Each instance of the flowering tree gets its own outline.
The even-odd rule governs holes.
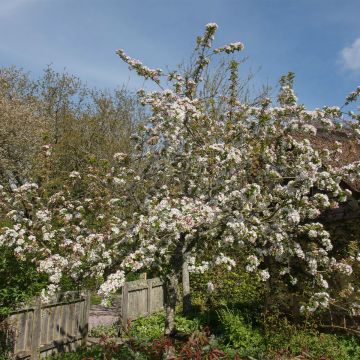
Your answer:
[[[345,115],[336,106],[310,111],[299,105],[292,87],[293,77],[291,73],[281,79],[281,89],[275,106],[271,106],[271,99],[264,99],[258,107],[240,103],[236,96],[236,62],[232,63],[230,95],[221,114],[213,117],[207,99],[196,96],[202,75],[213,56],[223,53],[230,54],[242,50],[244,46],[238,42],[212,50],[212,42],[218,25],[211,23],[206,26],[205,34],[197,39],[197,59],[192,71],[184,77],[175,71],[165,75],[160,69],[150,69],[119,50],[118,55],[141,76],[152,80],[161,87],[159,91],[147,93],[141,91],[142,102],[151,109],[148,121],[133,138],[137,149],[131,156],[134,163],[141,162],[141,172],[137,175],[122,169],[126,176],[119,177],[110,171],[105,178],[120,185],[118,199],[127,198],[134,183],[147,190],[131,217],[125,224],[126,212],[122,211],[116,215],[109,211],[105,217],[101,232],[95,231],[91,224],[82,219],[82,208],[88,204],[69,201],[63,193],[52,196],[46,204],[37,205],[37,186],[29,184],[15,190],[16,205],[22,204],[25,197],[32,216],[22,210],[7,213],[14,221],[14,226],[4,229],[0,241],[15,248],[21,257],[26,250],[39,257],[39,269],[49,273],[52,286],[57,284],[62,271],[100,275],[109,275],[98,291],[106,297],[123,285],[126,272],[152,268],[164,279],[166,314],[166,334],[174,333],[174,312],[178,297],[177,289],[184,263],[189,259],[191,271],[205,271],[211,266],[226,264],[229,270],[236,265],[233,255],[238,249],[244,254],[246,265],[245,270],[265,281],[271,276],[266,260],[270,258],[278,264],[274,271],[293,283],[297,281],[295,269],[301,266],[312,280],[312,296],[302,309],[309,312],[328,305],[334,295],[328,284],[331,274],[335,272],[351,275],[355,258],[337,258],[331,253],[332,245],[329,234],[317,220],[322,210],[338,206],[338,202],[345,201],[350,192],[341,188],[341,179],[360,176],[360,163],[335,168],[330,161],[339,150],[316,149],[308,138],[309,134],[315,135],[318,127],[331,131],[341,124],[337,121]],[[115,200],[102,195],[94,197],[100,200],[98,209],[111,207]],[[173,83],[173,89],[163,90],[161,76]],[[207,262],[198,262],[204,251],[211,256]],[[352,305],[357,306],[356,290],[353,286]],[[54,234],[52,228],[54,223],[62,225]],[[358,90],[348,99],[352,101],[360,94]],[[4,193],[5,202],[10,203],[10,198]],[[74,173],[70,176],[75,179],[82,175]]]
[[[38,271],[48,276],[48,286],[41,292],[45,300],[61,289],[61,282],[66,278],[79,286],[91,283],[100,284],[106,276],[111,271],[114,259],[113,246],[118,243],[122,233],[127,226],[126,213],[131,211],[131,207],[128,203],[128,188],[124,185],[136,182],[131,170],[124,166],[126,155],[118,152],[114,157],[115,162],[114,167],[101,169],[93,167],[88,168],[85,174],[74,171],[69,174],[68,180],[57,189],[50,194],[47,182],[45,168],[43,181],[39,184],[29,182],[17,187],[0,187],[0,213],[4,214],[4,222],[0,234],[0,247],[4,246],[13,250],[15,256],[19,261],[32,260]],[[44,146],[44,162],[48,161],[51,156],[51,150],[50,146]],[[122,255],[126,247],[116,250],[117,257],[125,256],[127,252]],[[117,197],[112,196],[116,193]]]
[[[145,211],[135,221],[136,226],[127,234],[127,241],[137,244],[138,249],[123,260],[121,270],[154,267],[164,277],[166,293],[166,330],[168,334],[174,331],[173,315],[177,299],[177,285],[184,261],[189,253],[192,271],[204,271],[210,266],[226,263],[229,269],[237,264],[229,254],[240,248],[246,256],[246,271],[256,274],[265,282],[270,276],[265,259],[273,258],[278,265],[275,270],[294,284],[297,280],[293,268],[301,265],[313,280],[313,295],[303,311],[312,311],[321,306],[327,307],[332,296],[327,280],[331,273],[338,272],[350,275],[352,259],[337,259],[331,254],[332,246],[329,234],[316,219],[324,209],[335,207],[351,193],[341,188],[340,181],[345,178],[359,176],[360,168],[359,163],[340,168],[329,165],[336,154],[335,150],[315,149],[308,137],[316,134],[318,127],[335,130],[344,114],[336,106],[310,111],[299,105],[292,87],[293,75],[283,76],[277,106],[271,107],[271,100],[265,99],[259,107],[238,103],[233,91],[229,96],[227,108],[217,117],[210,116],[206,101],[196,96],[202,73],[214,55],[220,53],[230,54],[243,49],[242,43],[235,43],[211,50],[217,24],[207,24],[204,36],[197,39],[197,60],[193,72],[185,78],[175,72],[165,75],[158,69],[150,69],[138,61],[127,56],[122,49],[116,53],[140,75],[153,80],[161,86],[160,76],[166,76],[174,85],[174,89],[142,94],[144,103],[150,106],[152,115],[138,143],[151,167],[151,177],[159,180],[152,196],[147,199]],[[213,255],[209,262],[198,263],[196,259],[206,250]],[[236,66],[233,65],[231,86],[236,85]],[[353,94],[351,99],[355,100],[357,95]]]

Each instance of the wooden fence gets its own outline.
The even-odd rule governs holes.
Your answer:
[[[41,298],[35,298],[33,304],[28,307],[12,312],[8,320],[9,330],[12,335],[9,337],[13,345],[13,354],[18,359],[27,359],[36,360],[58,352],[71,351],[82,345],[86,345],[87,339],[90,302],[90,293],[87,291],[83,292],[71,292],[59,294],[50,303],[41,303]]]
[[[142,316],[146,316],[154,313],[163,310],[164,306],[163,283],[158,277],[153,279],[132,281],[124,284],[122,294],[122,312],[121,316],[122,320],[122,326],[126,327],[129,320],[133,320]]]
[[[13,344],[13,354],[18,359],[26,359],[37,360],[58,352],[73,351],[78,347],[87,343],[90,305],[90,292],[71,292],[58,294],[55,300],[48,303],[41,303],[41,298],[36,298],[31,306],[12,312],[8,320]],[[159,278],[144,280],[139,280],[125,283],[122,290],[121,305],[121,312],[120,316],[122,325],[126,327],[129,320],[133,320],[163,310],[163,284]]]

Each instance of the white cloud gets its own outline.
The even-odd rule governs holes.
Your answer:
[[[349,70],[356,71],[360,71],[360,37],[355,40],[351,46],[343,48],[340,54],[342,63],[345,68]]]

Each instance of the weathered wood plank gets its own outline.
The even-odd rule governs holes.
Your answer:
[[[28,311],[19,314],[18,321],[19,326],[18,329],[16,339],[16,351],[20,352],[25,351],[26,351],[25,346],[26,348],[26,326],[28,314]]]
[[[67,340],[67,321],[68,313],[67,315],[68,309],[68,305],[62,305],[62,312],[60,325],[60,329],[61,339],[63,342]]]
[[[67,335],[70,342],[69,343],[69,348],[68,346],[69,351],[71,351],[75,350],[75,345],[73,340],[75,339],[74,327],[75,317],[75,302],[74,304],[73,302],[68,305],[68,310],[67,329]]]
[[[61,306],[58,306],[54,307],[54,315],[53,332],[53,340],[55,340],[59,339],[59,320],[61,313]]]
[[[76,337],[79,337],[80,335],[79,327],[80,325],[80,320],[79,316],[81,307],[81,302],[77,302],[79,303],[75,303],[75,311],[74,328],[74,333]]]
[[[24,351],[31,351],[32,347],[33,328],[34,314],[34,312],[33,311],[29,311],[28,313],[27,311],[27,319],[26,323],[27,323],[26,329],[26,333],[25,337],[26,341],[26,344],[24,348]]]
[[[38,360],[39,358],[40,341],[41,335],[41,298],[39,297],[37,298],[36,298],[34,314],[33,315],[32,337],[31,346],[31,360]]]
[[[89,328],[89,318],[90,306],[91,294],[88,290],[84,292],[84,296],[85,300],[84,304],[83,321],[83,328],[82,341],[82,345],[85,346],[87,345],[88,332]]]
[[[153,302],[152,313],[155,312],[157,312],[163,309],[164,307],[164,296],[163,289],[162,285],[151,288],[154,301]]]
[[[56,306],[53,306],[49,308],[50,312],[50,315],[48,329],[48,335],[46,343],[50,343],[54,338],[55,332],[55,326],[56,310]]]
[[[150,315],[152,313],[152,309],[153,293],[152,286],[153,288],[153,279],[151,279],[147,280],[148,287],[147,290],[147,315]]]
[[[122,326],[125,330],[127,327],[128,315],[129,297],[129,283],[125,283],[123,286],[122,291]]]
[[[47,344],[48,332],[49,314],[49,309],[47,308],[42,308],[41,315],[41,333],[40,346],[44,344]]]
[[[148,285],[147,284],[147,280],[137,280],[135,281],[127,282],[128,290],[129,292],[138,290],[147,289]]]

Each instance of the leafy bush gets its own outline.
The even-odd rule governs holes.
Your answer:
[[[345,360],[360,359],[360,344],[354,339],[344,339],[331,334],[321,334],[309,332],[308,333],[299,331],[299,332],[291,337],[289,341],[289,351],[292,356],[296,356],[305,353],[314,358],[323,358],[327,357],[335,360]]]
[[[113,337],[117,337],[119,333],[119,325],[115,324],[104,324],[96,326],[89,331],[89,336],[92,337],[99,338],[104,337],[108,337],[112,338]]]
[[[7,316],[9,312],[18,306],[19,304],[27,301],[40,292],[42,288],[44,288],[47,282],[47,276],[43,274],[39,274],[36,270],[35,265],[29,261],[19,261],[14,254],[7,247],[0,247],[0,319]]]
[[[164,325],[165,317],[163,313],[159,313],[148,317],[139,318],[131,323],[130,329],[128,334],[130,337],[148,339],[154,339],[162,337],[164,333]],[[188,334],[192,333],[200,328],[200,320],[196,318],[194,319],[189,319],[178,315],[175,319],[176,327],[177,330]]]
[[[5,355],[0,354],[0,360],[11,360],[11,358]]]
[[[92,293],[91,296],[91,305],[97,305],[101,304],[102,300],[102,299],[98,294],[94,293]]]
[[[258,356],[265,352],[265,345],[264,340],[260,332],[252,327],[251,324],[246,323],[243,317],[240,313],[234,311],[226,308],[221,310],[218,312],[220,321],[222,326],[223,336],[224,340],[233,348],[237,350],[244,356]]]
[[[9,342],[9,330],[10,330],[6,322],[1,322],[0,320],[0,360],[10,360],[11,358],[9,354],[11,353],[11,349],[13,348],[13,344]]]
[[[316,332],[308,331],[298,331],[297,333],[290,336],[286,340],[284,335],[284,341],[281,347],[273,348],[270,339],[269,348],[267,352],[269,359],[286,359],[301,358],[334,360],[349,360],[360,359],[360,345],[358,340],[354,338],[339,337],[339,336],[332,334],[320,334]],[[283,332],[280,328],[279,332]]]
[[[203,274],[191,274],[191,278],[192,296],[194,303],[199,305],[203,308],[205,307],[205,303],[209,301],[209,295],[207,289],[207,284],[210,280],[214,286],[214,290],[211,296],[211,306],[215,307],[222,306],[255,306],[263,300],[264,288],[264,284],[255,277],[244,271],[241,265],[241,259],[246,256],[243,254],[239,254],[239,256],[236,260],[239,265],[231,271],[229,271],[223,266],[219,266]]]
[[[264,327],[264,336],[267,348],[267,353],[270,359],[286,359],[301,356],[311,359],[342,360],[347,360],[360,359],[360,343],[358,339],[351,337],[338,336],[334,334],[329,334],[319,333],[316,328],[316,324],[309,324],[301,326],[296,326],[290,323],[287,319],[279,317],[278,315],[273,315],[265,318],[263,323]]]

